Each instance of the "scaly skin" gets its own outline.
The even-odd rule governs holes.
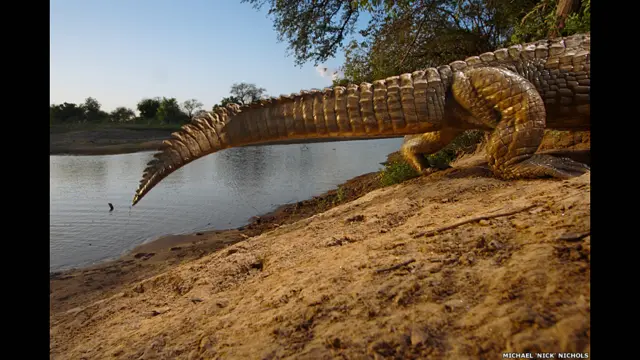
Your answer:
[[[256,144],[280,142],[303,142],[313,139],[338,139],[377,138],[406,136],[400,151],[419,172],[427,166],[423,155],[436,153],[462,132],[469,129],[478,129],[492,132],[487,145],[487,154],[490,168],[497,177],[507,179],[548,177],[567,178],[588,172],[587,166],[569,159],[536,153],[546,128],[565,130],[590,130],[590,37],[589,33],[515,46],[486,53],[436,68],[429,68],[368,83],[322,90],[303,91],[299,94],[264,100],[246,106],[228,105],[196,119],[165,141],[162,149],[148,165],[133,200],[133,206],[165,177],[194,160],[227,148]]]

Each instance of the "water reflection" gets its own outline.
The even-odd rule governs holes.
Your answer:
[[[298,145],[299,149],[299,160],[296,162],[290,162],[288,168],[291,172],[296,173],[297,171],[298,178],[304,179],[308,179],[313,169],[314,162],[313,159],[313,153],[307,144],[301,144],[303,145]],[[308,194],[312,192],[312,187],[310,182],[299,182],[298,185],[297,190],[305,194]]]
[[[355,176],[378,169],[388,154],[399,149],[401,139],[247,147],[230,149],[197,160],[171,174],[159,184],[134,208],[130,207],[131,198],[138,185],[140,175],[152,156],[151,152],[105,156],[50,156],[50,261],[52,270],[73,266],[81,266],[117,256],[143,242],[163,235],[185,233],[214,228],[223,229],[244,225],[252,217],[272,210],[279,205],[304,200],[328,190]],[[113,203],[115,210],[109,213],[108,203]]]
[[[241,189],[250,188],[258,188],[264,185],[270,172],[274,170],[274,161],[267,161],[267,158],[273,158],[273,147],[267,146],[252,146],[229,149],[220,153],[215,159],[216,168],[220,173],[229,174],[222,178],[225,185],[239,192]]]
[[[50,167],[50,177],[58,179],[61,181],[85,181],[98,182],[102,187],[106,183],[107,169],[106,159],[100,158],[96,158],[88,162],[79,157],[67,156],[67,161],[54,164]]]

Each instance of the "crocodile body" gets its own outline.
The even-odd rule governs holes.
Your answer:
[[[549,177],[567,178],[583,174],[589,169],[586,165],[567,159],[536,153],[546,128],[565,130],[590,130],[590,33],[517,45],[472,57],[435,68],[430,68],[357,85],[339,86],[322,90],[302,91],[298,94],[263,100],[246,106],[228,105],[196,118],[163,143],[163,147],[148,164],[133,200],[133,206],[165,177],[194,160],[223,149],[254,144],[281,142],[304,142],[311,139],[366,139],[406,136],[400,152],[420,172],[427,166],[424,156],[437,152],[465,130],[478,129],[492,132],[486,146],[489,167],[498,178],[507,179]]]

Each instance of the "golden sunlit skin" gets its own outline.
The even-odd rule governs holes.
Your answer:
[[[297,94],[264,100],[245,106],[229,105],[195,119],[163,142],[163,147],[148,164],[133,200],[133,206],[165,177],[194,160],[223,149],[247,145],[288,141],[300,143],[313,139],[369,139],[399,136],[406,136],[400,152],[421,173],[428,166],[423,156],[437,152],[465,130],[478,129],[492,132],[486,148],[490,168],[498,178],[509,179],[547,177],[568,178],[586,173],[589,169],[586,165],[570,160],[536,153],[546,129],[571,130],[590,130],[590,33],[549,40],[543,40],[489,52],[436,68],[430,68],[358,85],[339,86],[331,89],[303,91]]]

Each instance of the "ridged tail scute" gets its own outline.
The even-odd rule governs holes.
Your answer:
[[[228,105],[196,118],[166,140],[158,153],[154,154],[154,159],[148,163],[139,186],[133,199],[133,205],[137,204],[151,189],[167,176],[190,162],[207,155],[227,148],[286,140],[333,138],[370,138],[409,135],[435,130],[441,122],[443,111],[444,101],[444,89],[437,70],[429,69],[369,83],[344,87],[338,86],[330,89],[304,91],[298,94],[263,100],[244,106]]]
[[[237,105],[231,105],[196,119],[192,123],[184,125],[180,131],[172,133],[172,137],[164,141],[160,150],[147,165],[132,203],[134,205],[159,182],[171,173],[192,161],[227,147],[229,140],[224,131],[225,121],[239,110]]]

